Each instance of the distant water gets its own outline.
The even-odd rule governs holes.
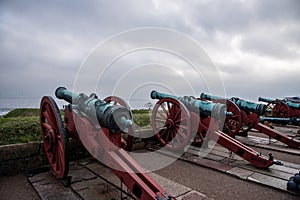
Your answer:
[[[2,116],[6,114],[10,111],[16,108],[39,108],[40,100],[41,99],[23,98],[3,98],[1,99],[0,100],[0,116]]]
[[[12,110],[18,108],[39,108],[41,99],[39,98],[0,98],[0,116],[2,116],[6,114]],[[60,109],[62,106],[66,104],[64,101],[55,99],[55,101]]]
[[[2,116],[6,114],[12,110],[18,108],[39,108],[41,99],[29,98],[9,98],[1,99],[0,97],[0,116]],[[137,109],[144,108],[145,101],[133,101],[129,102],[131,109]],[[61,108],[68,103],[64,102],[66,101],[55,99],[55,101],[57,104],[59,108]]]

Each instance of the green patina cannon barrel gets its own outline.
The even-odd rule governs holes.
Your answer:
[[[201,93],[200,96],[200,98],[205,99],[210,101],[217,100],[223,100],[227,98],[216,96],[210,95],[205,93]]]
[[[106,127],[112,132],[119,132],[133,125],[133,121],[130,110],[124,107],[116,105],[113,105],[102,100],[98,99],[94,95],[90,97],[83,93],[79,94],[74,93],[68,90],[64,87],[60,87],[56,89],[55,94],[57,98],[62,99],[73,105],[80,111],[86,114],[89,118],[94,119],[96,118],[99,123],[101,127]]]
[[[182,103],[191,111],[209,116],[211,115],[220,119],[224,116],[226,115],[228,116],[233,114],[230,112],[226,112],[226,105],[218,103],[214,103],[202,101],[197,99],[196,98],[187,96],[179,97],[173,95],[161,93],[156,91],[152,91],[151,94],[151,98],[154,99],[158,99],[171,98],[179,100]]]
[[[300,110],[300,103],[295,103],[291,101],[286,101],[285,103],[291,108],[295,109]]]
[[[291,108],[294,109],[300,110],[300,103],[296,103],[291,101],[281,100],[279,100],[283,102]],[[275,101],[279,99],[274,100],[275,99],[271,99],[260,97],[259,96],[258,100],[263,102],[270,103],[275,103],[277,102]]]
[[[243,100],[236,97],[231,97],[233,98],[227,99],[229,100],[236,104],[240,109],[247,112],[251,112],[255,113],[259,115],[263,115],[266,112],[267,106],[263,104],[259,104],[252,102]],[[200,99],[201,98],[209,100],[213,100],[226,99],[226,98],[215,96],[210,95],[208,94],[203,93],[200,95]]]
[[[261,123],[266,122],[268,122],[278,124],[288,124],[295,125],[299,126],[300,124],[300,118],[285,118],[269,117],[262,117],[262,115],[259,119]]]
[[[261,101],[267,103],[271,103],[275,101],[274,99],[264,98],[265,97],[260,97],[259,96],[258,101]]]

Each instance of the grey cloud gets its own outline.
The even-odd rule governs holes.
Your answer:
[[[296,44],[293,42],[289,42],[285,40],[289,40],[288,39],[276,34],[267,33],[263,31],[257,31],[259,32],[251,36],[246,37],[242,39],[240,48],[243,51],[256,54],[260,56],[270,56],[274,58],[272,59],[290,59],[299,58],[299,53],[294,50],[295,49],[290,49],[291,47],[300,48],[300,44]]]
[[[257,18],[262,20],[264,22],[275,23],[273,22],[285,23],[288,21],[292,21],[296,22],[299,21],[300,15],[299,9],[300,7],[300,2],[297,0],[284,0],[286,1],[278,0],[264,0],[260,1],[257,1],[255,6],[257,10]]]
[[[55,87],[62,85],[72,87],[79,66],[95,46],[112,35],[131,28],[154,26],[173,29],[182,32],[195,39],[213,54],[215,49],[225,56],[235,56],[237,61],[227,64],[218,59],[220,72],[223,77],[226,88],[230,94],[253,97],[262,92],[281,95],[287,93],[285,89],[291,85],[289,95],[298,95],[300,92],[295,84],[299,84],[299,79],[293,70],[287,72],[281,77],[271,77],[267,80],[256,80],[254,71],[251,75],[246,74],[251,64],[256,62],[255,58],[265,56],[271,60],[279,59],[288,63],[292,60],[295,66],[299,65],[300,23],[299,1],[295,0],[282,1],[278,0],[246,1],[195,1],[157,1],[125,1],[0,1],[0,63],[1,67],[0,82],[0,97],[24,95],[28,94],[38,96],[45,93],[52,94]],[[239,49],[242,54],[252,54],[253,60],[247,66],[243,65],[244,61],[237,56],[231,46],[231,40],[237,35],[241,37]],[[127,64],[142,63],[142,59],[135,62],[133,57]],[[107,85],[114,84],[113,79],[107,78]],[[193,57],[197,58],[199,52],[190,52]],[[173,45],[179,45],[185,48],[189,48],[175,41]],[[220,40],[219,35],[220,34],[225,37]],[[117,44],[112,48],[119,48]],[[197,85],[197,81],[195,80],[193,85]],[[110,86],[103,86],[104,89]],[[111,91],[104,91],[108,94]],[[201,86],[199,90],[205,88]]]
[[[203,3],[202,1],[195,1],[192,6],[189,4],[184,4],[183,9],[187,14],[190,26],[199,28],[204,32],[200,35],[191,28],[191,33],[205,45],[209,46],[213,45],[219,48],[225,48],[218,42],[218,34],[222,34],[230,39],[237,35],[242,36],[241,47],[241,51],[248,53],[256,54],[262,56],[269,56],[275,59],[287,58],[287,59],[299,57],[299,53],[295,49],[300,49],[299,31],[300,33],[300,25],[299,21],[300,17],[300,2],[296,0],[291,0],[283,1],[277,0],[273,1],[265,0],[260,1],[211,1]]]

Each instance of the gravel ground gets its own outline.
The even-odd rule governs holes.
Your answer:
[[[3,177],[0,177],[0,199],[3,200],[40,200],[39,196],[28,181],[26,175],[24,174],[20,174],[16,175]]]
[[[255,199],[266,200],[299,200],[300,197],[289,193],[258,184],[248,181],[242,180],[226,174],[203,167],[178,160],[165,168],[154,172],[160,175],[186,186],[198,191],[206,195],[210,198],[217,200],[232,200],[236,199],[243,200],[247,199],[251,200]]]

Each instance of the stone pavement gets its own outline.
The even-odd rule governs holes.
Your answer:
[[[268,136],[258,132],[259,131],[252,130],[254,131],[250,131],[248,137],[244,137],[236,136],[237,139],[248,146],[254,146],[266,149],[284,152],[290,154],[299,155],[299,149],[288,148],[287,145],[284,144],[277,140],[268,138]],[[299,132],[300,128],[296,126],[273,126],[274,129],[286,134],[289,137],[300,141],[300,136]]]
[[[69,175],[72,176],[70,187],[64,187],[62,183],[55,178],[49,171],[36,174],[28,178],[28,179],[38,193],[41,199],[88,199],[135,199],[126,189],[125,185],[122,185],[120,180],[112,173],[110,169],[91,158],[81,160],[70,163],[70,168]],[[149,173],[151,177],[164,188],[174,197],[179,200],[200,199],[210,199],[204,195],[185,186],[176,183],[168,179],[153,173]]]
[[[290,162],[282,161],[283,165],[273,165],[267,169],[259,169],[255,167],[237,155],[231,154],[228,150],[217,144],[211,150],[207,150],[208,154],[204,157],[199,157],[200,148],[192,146],[185,153],[180,159],[197,165],[206,167],[226,173],[242,179],[250,181],[272,187],[278,189],[282,190],[287,191],[287,182],[295,173],[299,173],[300,169],[300,165],[295,163]],[[253,135],[251,132],[248,137],[235,137],[240,141],[246,145],[256,147],[268,149],[292,155],[296,157],[300,156],[300,149],[293,149],[289,148],[284,144],[269,138],[253,136],[257,134],[253,131]],[[292,137],[296,138],[300,137],[296,130],[299,130],[299,127],[293,129],[282,127],[277,128]],[[153,146],[147,149],[154,151],[160,148]],[[166,155],[172,156],[172,153],[165,151]],[[205,152],[205,150],[201,149],[201,153]]]
[[[92,159],[86,159],[73,162],[71,162],[69,175],[72,176],[71,187],[65,187],[48,171],[37,174],[27,178],[42,199],[135,199],[128,192],[126,188],[120,181],[109,169]],[[228,150],[222,147],[217,145],[209,153],[206,157],[199,157],[199,148],[195,147],[191,147],[180,159],[184,161],[209,168],[246,180],[265,185],[282,190],[286,191],[287,180],[300,170],[300,162],[296,163],[283,161],[284,166],[273,165],[267,170],[257,169],[247,162],[238,156],[230,156]],[[294,149],[288,148],[283,144],[274,140],[271,140],[267,137],[257,137],[261,133],[253,132],[250,133],[248,137],[236,137],[241,141],[247,145],[285,153],[298,158],[300,154],[300,149]],[[173,196],[179,199],[209,199],[205,195],[153,173],[149,176],[151,176],[164,188]],[[299,138],[299,127],[292,129],[284,127],[274,127],[294,138]],[[149,149],[155,150],[155,146]]]

